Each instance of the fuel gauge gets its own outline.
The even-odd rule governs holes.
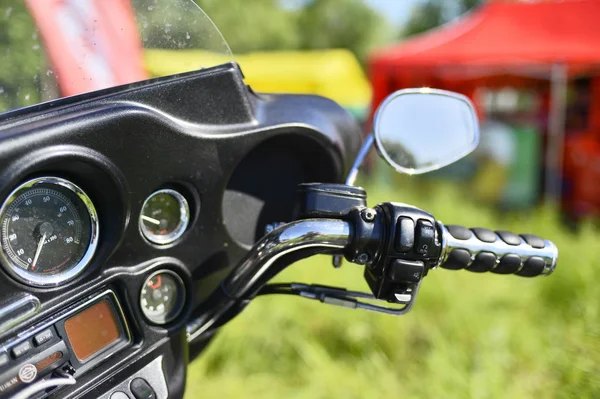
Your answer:
[[[172,243],[178,239],[185,231],[188,225],[190,214],[188,202],[183,195],[176,191],[171,189],[163,189],[155,192],[146,199],[142,207],[139,222],[140,231],[145,238],[154,243],[163,245]]]
[[[183,282],[179,276],[173,272],[168,270],[162,270],[154,273],[146,280],[142,288],[140,296],[140,303],[143,314],[149,321],[155,324],[165,324],[175,319],[180,313],[183,308],[185,301],[185,288]]]

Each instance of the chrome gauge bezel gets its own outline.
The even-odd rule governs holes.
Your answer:
[[[148,196],[142,205],[138,221],[138,227],[141,235],[147,240],[152,243],[160,245],[167,245],[175,242],[186,232],[190,219],[190,209],[187,199],[179,192],[172,189],[160,189]],[[172,232],[162,235],[156,235],[149,232],[147,230],[144,226],[144,222],[142,218],[144,209],[150,200],[160,194],[166,194],[170,195],[176,199],[179,205],[180,215],[178,223],[176,227]]]
[[[32,179],[20,185],[10,193],[0,209],[0,224],[3,219],[8,208],[21,194],[23,190],[28,189],[40,184],[56,185],[69,190],[73,193],[82,201],[89,215],[91,228],[90,239],[87,249],[80,261],[75,266],[64,272],[47,276],[30,273],[15,265],[5,252],[4,247],[0,245],[0,262],[7,273],[17,280],[30,286],[43,287],[51,287],[63,284],[73,279],[83,272],[91,261],[97,249],[99,236],[99,222],[97,212],[93,203],[86,193],[77,185],[63,178],[49,177],[41,177]]]
[[[146,320],[155,325],[164,325],[169,323],[176,319],[182,312],[185,307],[186,301],[186,287],[181,277],[174,271],[167,269],[160,269],[149,275],[144,281],[139,294],[139,305],[142,313]],[[173,276],[178,286],[178,298],[177,307],[173,309],[172,315],[159,318],[149,314],[144,310],[144,306],[142,305],[143,295],[143,290],[147,283],[159,274],[167,274]]]

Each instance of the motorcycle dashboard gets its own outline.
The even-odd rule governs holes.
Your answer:
[[[18,386],[9,384],[21,372],[40,380],[59,368],[70,367],[78,383],[52,392],[55,397],[106,397],[116,390],[142,389],[140,380],[148,381],[159,398],[162,391],[172,397],[182,397],[187,352],[198,353],[206,342],[187,344],[185,323],[211,306],[209,296],[271,223],[293,221],[297,184],[307,182],[340,182],[360,144],[359,126],[341,107],[329,100],[314,96],[257,94],[244,83],[242,72],[234,62],[219,66],[57,100],[0,115],[0,300],[0,397]]]

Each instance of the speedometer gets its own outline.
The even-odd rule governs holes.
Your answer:
[[[98,218],[94,207],[88,196],[76,185],[64,179],[53,177],[46,177],[31,180],[21,185],[11,193],[0,210],[1,260],[6,271],[20,281],[37,286],[52,286],[68,281],[81,273],[90,261],[96,249],[98,236]]]

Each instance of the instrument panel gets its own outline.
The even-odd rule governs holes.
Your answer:
[[[101,397],[120,383],[161,358],[170,397],[181,397],[188,349],[185,333],[186,321],[211,306],[210,294],[219,287],[220,281],[264,233],[267,224],[293,220],[297,184],[314,181],[339,182],[361,144],[359,126],[336,104],[320,97],[258,95],[246,86],[236,64],[227,65],[155,80],[138,87],[120,87],[59,100],[0,116],[0,320],[0,386],[14,379],[13,371],[26,360],[44,377],[36,365],[49,363],[44,373],[67,364],[74,368],[78,387],[63,389],[58,397]],[[37,346],[34,340],[40,326],[51,326],[54,341]],[[31,346],[21,358],[11,350],[22,341]],[[109,291],[108,301],[88,302]],[[53,346],[61,343],[61,358]]]

